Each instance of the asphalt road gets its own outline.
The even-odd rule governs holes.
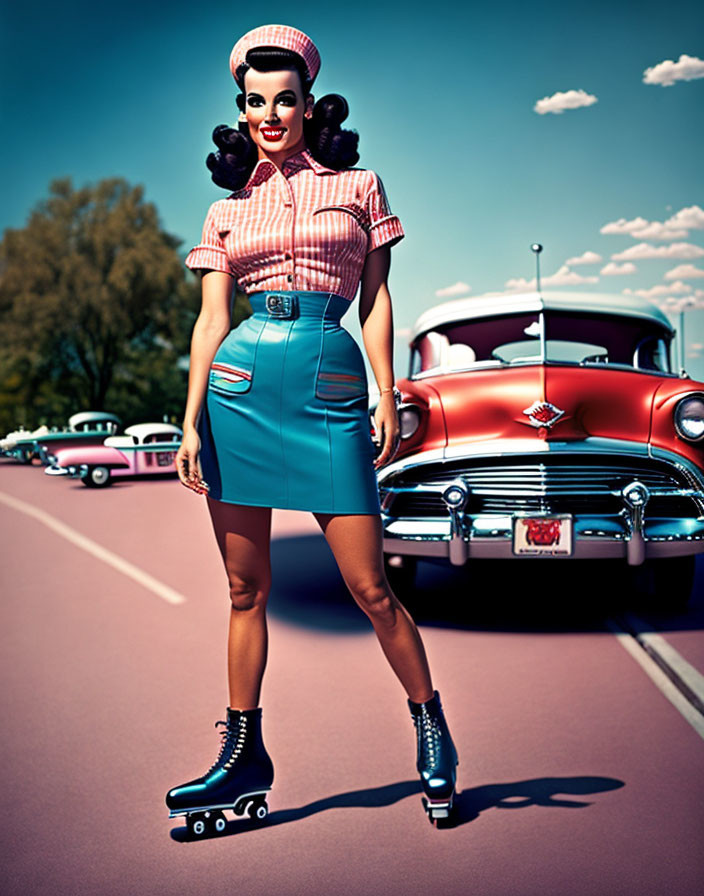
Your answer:
[[[227,700],[225,669],[227,586],[204,500],[172,480],[119,483],[102,492],[0,459],[3,587],[1,641],[3,894],[15,894],[219,894],[436,894],[613,896],[686,895],[704,892],[704,740],[617,638],[609,622],[631,608],[604,564],[536,566],[529,560],[452,571],[420,563],[416,614],[460,757],[457,825],[438,831],[425,819],[414,764],[414,735],[404,693],[386,664],[370,625],[345,589],[312,514],[274,511],[269,662],[262,695],[264,737],[277,769],[267,825],[259,828],[231,816],[225,836],[188,843],[182,819],[169,820],[163,797],[169,788],[202,773],[216,757],[220,741],[213,722],[224,717]],[[639,614],[694,667],[704,672],[704,566],[699,562],[696,597],[688,614]]]

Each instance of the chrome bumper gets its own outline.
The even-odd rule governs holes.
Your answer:
[[[451,518],[395,519],[387,517],[382,513],[384,552],[388,554],[444,558],[454,565],[461,565],[471,558],[512,559],[533,559],[533,555],[513,554],[513,517],[465,517],[454,528]],[[573,547],[570,556],[556,555],[552,559],[620,558],[635,566],[647,558],[680,556],[704,552],[704,519],[664,520],[644,520],[641,536],[633,533],[626,518],[575,517],[573,521]],[[545,552],[538,557],[550,557]]]
[[[52,476],[61,476],[66,475],[72,478],[82,478],[86,475],[88,467],[85,463],[78,466],[73,465],[66,467],[59,466],[55,463],[52,463],[44,469],[44,474]]]
[[[439,483],[423,483],[422,467],[427,463],[466,457],[509,456],[516,454],[575,453],[573,443],[544,443],[537,452],[534,444],[524,446],[510,442],[461,447],[450,454],[446,451],[432,451],[395,462],[384,468],[378,478],[382,493],[383,550],[388,555],[444,558],[454,565],[461,565],[471,558],[518,559],[545,557],[556,559],[622,558],[630,565],[638,565],[648,558],[690,555],[704,552],[704,483],[700,470],[682,456],[638,443],[591,437],[580,443],[579,449],[589,454],[647,458],[666,462],[681,473],[687,483],[687,488],[649,488],[636,478],[612,494],[621,499],[622,510],[612,515],[572,513],[572,549],[569,555],[555,553],[517,554],[513,551],[513,514],[465,512],[471,489],[461,476]],[[390,497],[403,491],[435,492],[440,494],[447,511],[447,516],[396,517],[387,512]],[[660,517],[648,515],[648,501],[655,496],[690,497],[700,509],[697,517]],[[396,487],[393,474],[414,470],[417,485]]]

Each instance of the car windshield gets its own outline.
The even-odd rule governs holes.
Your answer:
[[[670,372],[668,332],[655,322],[642,318],[601,314],[580,314],[550,310],[545,312],[545,358],[548,362],[585,365],[625,365],[641,370]],[[412,346],[411,377],[432,370],[447,372],[457,370],[541,362],[541,329],[539,313],[535,313],[506,315],[453,322],[423,334]]]

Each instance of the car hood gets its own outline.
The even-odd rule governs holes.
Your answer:
[[[433,378],[432,383],[443,409],[448,447],[460,442],[518,438],[529,438],[564,441],[596,436],[647,442],[650,431],[651,411],[655,392],[666,377],[632,371],[552,365],[532,365],[444,375]],[[527,412],[532,406],[534,410],[537,425],[533,424]],[[544,406],[545,401],[557,410]],[[552,414],[555,420],[547,426]]]

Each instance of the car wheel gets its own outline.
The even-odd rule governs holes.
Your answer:
[[[100,488],[105,487],[111,484],[110,470],[106,467],[102,466],[95,466],[89,468],[86,474],[83,478],[83,482],[87,487]]]
[[[635,582],[635,590],[643,608],[661,611],[684,612],[687,608],[692,592],[696,565],[696,555],[690,555],[679,557],[650,559],[645,561]]]
[[[415,580],[418,560],[414,557],[384,554],[384,567],[387,579],[392,589],[402,604],[408,608],[412,607],[415,594]]]

